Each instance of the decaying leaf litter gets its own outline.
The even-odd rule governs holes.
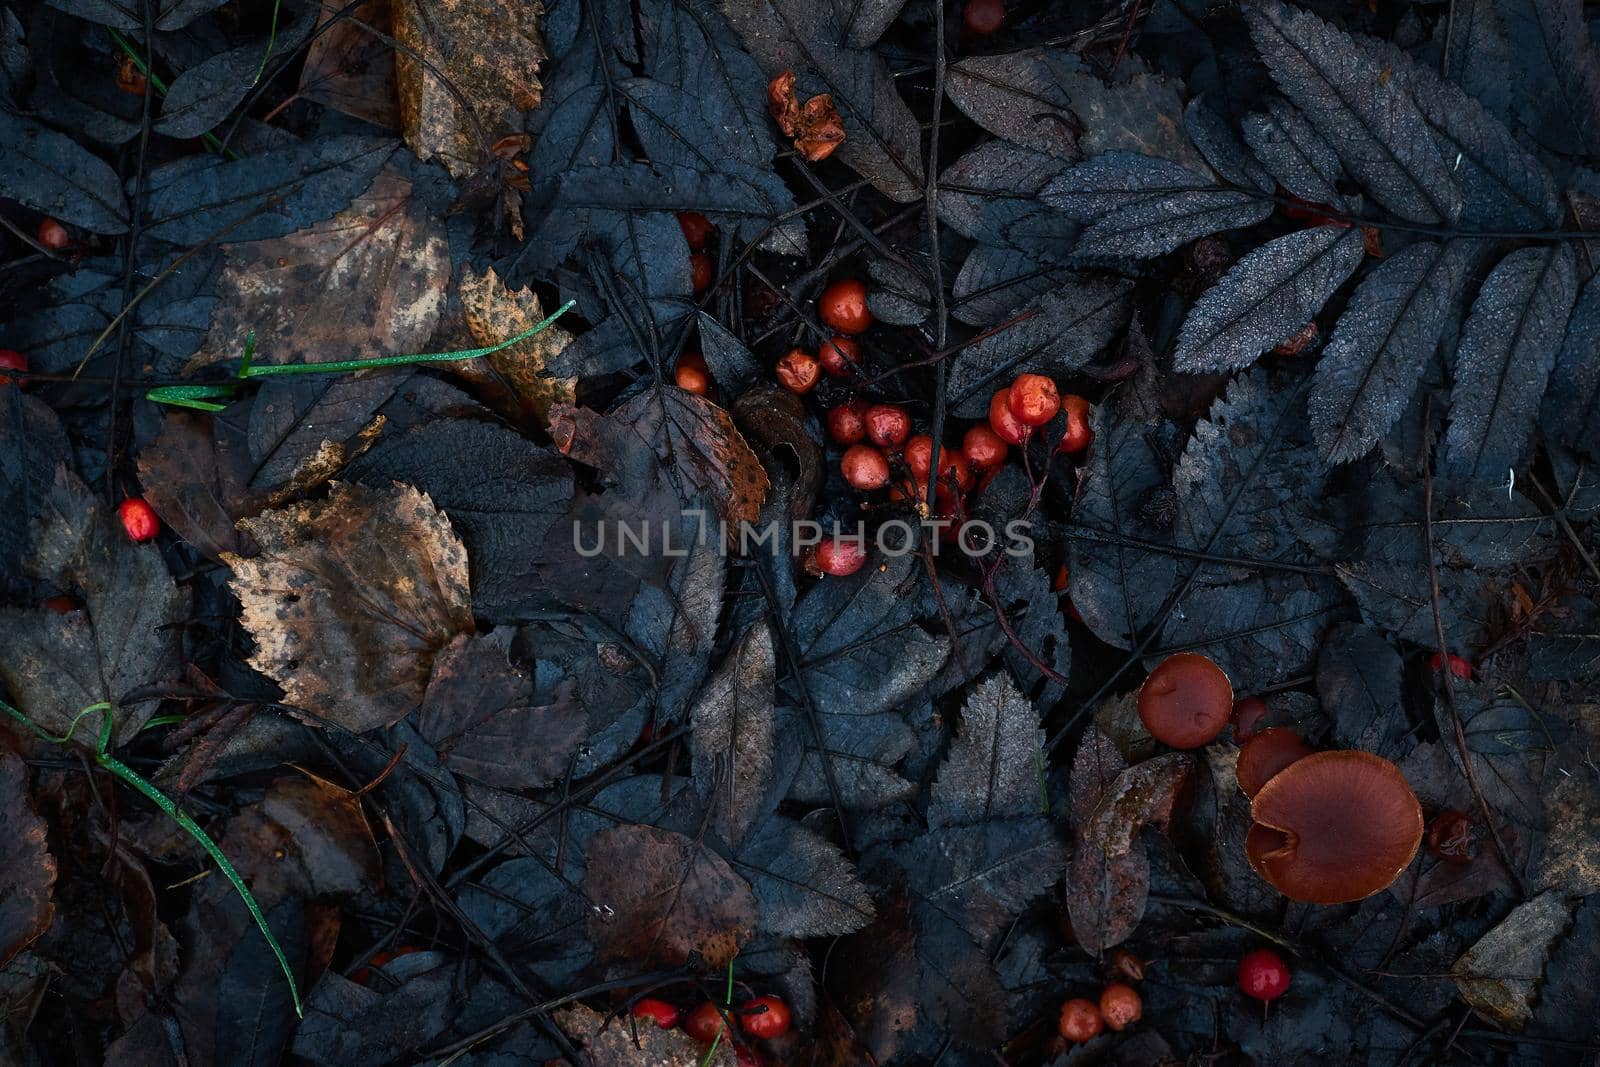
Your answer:
[[[0,590],[0,802],[0,1060],[14,1063],[1032,1064],[1316,1061],[1560,1064],[1597,1062],[1593,973],[1600,918],[1600,475],[1595,247],[1600,59],[1577,0],[1296,6],[1273,0],[1074,5],[763,0],[369,0],[340,4],[0,5]],[[1290,730],[1305,749],[1387,760],[1426,822],[1408,863],[1374,894],[1332,906],[1290,901],[1276,880],[1301,857],[1263,826],[1240,752]],[[1181,654],[1214,664],[1239,702],[1206,744],[1177,750],[1140,681]],[[1003,427],[1022,374],[1078,399],[964,477],[972,430]],[[1140,1018],[1080,1041],[1062,1005],[1132,986]],[[815,549],[798,519],[867,530],[865,557]],[[1238,968],[1265,948],[1293,975],[1264,1006]],[[880,404],[929,440],[840,439],[846,409],[874,434]],[[632,523],[675,551],[588,551],[595,531]],[[865,490],[852,449],[881,450],[888,485]],[[128,522],[131,498],[149,502],[160,534]],[[1274,768],[1274,808],[1307,765]],[[844,280],[864,282],[865,308],[842,308]]]

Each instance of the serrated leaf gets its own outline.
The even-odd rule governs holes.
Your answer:
[[[1575,256],[1569,243],[1558,243],[1517,250],[1503,258],[1482,285],[1464,329],[1457,352],[1451,398],[1451,422],[1443,443],[1443,472],[1459,476],[1500,480],[1527,458],[1535,422],[1576,295]]]
[[[1329,463],[1352,461],[1368,453],[1399,417],[1415,392],[1422,372],[1450,321],[1476,251],[1468,241],[1439,243],[1419,241],[1388,258],[1361,281],[1336,324],[1319,361],[1310,400],[1312,423],[1321,456]]]
[[[1191,100],[1184,112],[1184,128],[1210,166],[1227,182],[1243,188],[1255,188],[1268,193],[1273,192],[1273,178],[1249,152],[1225,117],[1209,106],[1202,95]]]
[[[0,800],[6,813],[5,826],[0,831],[0,917],[0,969],[48,929],[56,909],[51,894],[57,878],[57,864],[48,847],[46,823],[35,812],[28,793],[28,768],[22,759],[4,746],[0,746]]]
[[[1565,154],[1592,157],[1600,152],[1600,132],[1595,129],[1594,116],[1600,108],[1600,67],[1580,0],[1507,0],[1494,6],[1507,29],[1515,56],[1516,86],[1524,91],[1511,91],[1512,105],[1535,138],[1546,147]]]
[[[1267,350],[1296,333],[1319,312],[1336,290],[1359,266],[1365,254],[1361,231],[1356,227],[1317,226],[1274,239],[1244,257],[1194,305],[1183,325],[1173,360],[1175,369],[1189,373],[1222,371],[1248,366]]]
[[[1404,664],[1398,652],[1374,628],[1347,624],[1329,633],[1318,659],[1315,674],[1318,699],[1334,719],[1334,736],[1342,747],[1363,749],[1394,760],[1403,754],[1403,744],[1411,729],[1405,709],[1402,685]]]
[[[1062,212],[1088,224],[1073,251],[1079,254],[1147,258],[1164,254],[1199,237],[1220,231],[1251,225],[1271,215],[1272,201],[1251,193],[1218,187],[1212,180],[1170,161],[1118,151],[1105,153],[1075,167],[1048,183],[1040,198]]]
[[[875,909],[870,896],[850,862],[833,843],[789,819],[774,816],[764,820],[749,837],[732,860],[733,868],[748,880],[756,897],[759,913],[758,930],[781,937],[800,938],[846,935],[871,923]]]
[[[1269,0],[1246,8],[1244,14],[1258,48],[1279,87],[1338,153],[1348,172],[1377,201],[1404,218],[1425,223],[1452,223],[1461,211],[1461,196],[1415,105],[1353,38],[1312,14]]]
[[[963,417],[984,417],[991,395],[1024,370],[1063,376],[1084,367],[1126,324],[1133,284],[1125,279],[1079,273],[1023,309],[1035,313],[960,350],[953,361],[946,386],[951,411]]]
[[[928,817],[930,827],[957,824],[985,824],[988,820],[1041,814],[1043,758],[1038,714],[1007,673],[1001,671],[974,687],[964,706],[957,735],[933,785]]]
[[[644,20],[644,41],[647,66],[652,78],[677,88],[701,102],[705,114],[713,117],[730,139],[744,145],[740,157],[756,163],[769,163],[776,149],[773,130],[765,110],[766,79],[756,61],[745,52],[719,12],[714,0],[656,0],[645,6],[650,16]]]
[[[1519,904],[1515,909],[1456,960],[1450,972],[1465,1001],[1497,1025],[1519,1030],[1526,1024],[1552,948],[1571,923],[1574,907],[1561,893],[1551,890]]]
[[[1281,99],[1273,98],[1267,101],[1267,112],[1248,115],[1242,122],[1244,138],[1278,183],[1297,196],[1317,203],[1338,204],[1343,200],[1336,187],[1345,174],[1337,153],[1298,111]]]
[[[1600,274],[1586,284],[1569,320],[1565,337],[1555,362],[1544,404],[1544,420],[1555,441],[1585,450],[1593,457],[1600,457],[1600,359],[1595,356],[1600,350]]]
[[[964,58],[950,65],[945,89],[956,107],[993,134],[1018,145],[1065,159],[1080,158],[1076,138],[1082,122],[1071,112],[1070,81],[1083,75],[1085,69],[1081,59],[1062,49],[1040,49]]]
[[[102,234],[118,234],[128,232],[128,209],[117,174],[105,163],[66,136],[5,111],[0,111],[0,144],[7,146],[0,156],[0,193],[50,217]]]
[[[749,628],[704,686],[690,709],[694,777],[698,790],[707,803],[716,829],[730,845],[737,846],[763,811],[772,767],[775,721],[773,710],[775,663],[771,630],[764,621]]]
[[[1049,181],[1071,166],[1067,160],[995,139],[976,146],[947,167],[939,179],[938,209],[941,220],[971,239],[997,244],[1011,221],[1039,209],[1037,194]]]

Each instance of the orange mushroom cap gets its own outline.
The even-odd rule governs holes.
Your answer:
[[[1256,733],[1241,746],[1236,763],[1236,775],[1240,789],[1247,797],[1254,797],[1267,782],[1292,763],[1312,754],[1314,750],[1293,730],[1285,727],[1270,727]]]
[[[1409,864],[1421,842],[1424,825],[1420,804],[1404,776],[1392,762],[1365,751],[1340,750],[1315,753],[1291,763],[1262,786],[1252,802],[1253,824],[1246,837],[1246,853],[1260,876],[1289,898],[1306,903],[1335,904],[1361,900],[1389,886]]]
[[[1230,681],[1218,665],[1203,655],[1185,652],[1169,656],[1152,671],[1139,690],[1137,702],[1141,720],[1148,731],[1158,740],[1175,748],[1198,748],[1215,739],[1229,720],[1233,705],[1233,695]]]

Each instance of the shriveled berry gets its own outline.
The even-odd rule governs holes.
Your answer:
[[[890,472],[888,461],[881,451],[871,445],[857,444],[847,449],[841,458],[840,469],[847,483],[858,490],[869,491],[879,489],[888,483]]]
[[[662,1000],[651,998],[644,998],[634,1003],[631,1014],[638,1018],[651,1020],[662,1029],[670,1029],[678,1025],[679,1011],[675,1006]]]
[[[26,356],[20,352],[8,349],[0,349],[0,368],[25,372],[29,370],[29,362]],[[0,387],[11,384],[13,380],[10,376],[0,375]]]
[[[710,376],[708,367],[702,353],[697,350],[689,350],[682,353],[679,357],[674,370],[674,382],[680,388],[697,395],[706,395],[710,388]]]
[[[1473,845],[1472,818],[1465,812],[1457,810],[1445,810],[1436,815],[1428,829],[1426,839],[1429,852],[1437,858],[1450,863],[1463,864],[1470,863],[1474,855]]]
[[[118,511],[125,533],[130,540],[136,543],[152,541],[160,533],[161,523],[153,508],[142,497],[130,497],[123,500],[119,506]]]
[[[1105,1023],[1095,1002],[1085,998],[1074,998],[1065,1002],[1061,1008],[1058,1023],[1058,1029],[1061,1036],[1072,1043],[1084,1043],[1090,1041],[1101,1033]]]
[[[779,359],[776,368],[776,374],[779,381],[786,389],[798,395],[803,395],[814,389],[821,377],[820,368],[815,357],[801,349],[794,349]]]
[[[62,224],[53,218],[47,217],[40,223],[37,234],[39,243],[46,248],[57,251],[65,248],[70,245],[72,240],[70,234]]]
[[[1099,1011],[1106,1025],[1113,1031],[1120,1031],[1138,1021],[1142,1015],[1142,1001],[1137,991],[1127,984],[1114,982],[1107,985],[1102,992],[1099,1001]]]
[[[1269,949],[1258,949],[1245,954],[1238,963],[1238,980],[1241,990],[1250,997],[1267,1003],[1283,995],[1290,983],[1291,973],[1287,964],[1278,954]]]
[[[1025,373],[1018,376],[1011,385],[1008,400],[1010,411],[1019,421],[1028,426],[1037,426],[1045,424],[1055,417],[1060,408],[1060,398],[1055,382],[1042,375]]]
[[[1239,742],[1247,741],[1260,732],[1262,723],[1268,712],[1268,708],[1264,701],[1257,697],[1246,697],[1235,701],[1231,714],[1235,740]]]
[[[115,79],[118,90],[128,94],[141,97],[145,95],[148,83],[145,75],[130,56],[123,56],[119,62]]]
[[[1010,391],[1009,387],[995,393],[989,407],[989,427],[1004,441],[1010,445],[1023,445],[1033,428],[1024,423],[1013,415],[1010,406]]]
[[[963,10],[963,27],[969,33],[975,35],[988,35],[997,32],[1004,24],[1006,12],[1003,0],[967,0]]]
[[[815,559],[816,567],[821,573],[837,577],[843,577],[858,572],[867,560],[867,552],[862,539],[852,538],[832,538],[821,542],[816,546]]]
[[[896,448],[905,442],[910,433],[911,423],[908,413],[900,406],[888,404],[877,404],[868,408],[865,415],[867,439],[886,449]]]
[[[704,248],[714,228],[711,222],[702,213],[691,211],[677,212],[677,220],[691,250],[700,250]]]
[[[962,451],[971,467],[979,471],[988,471],[1000,467],[1005,461],[1008,451],[1008,444],[988,425],[976,425],[969,428],[963,436]]]
[[[852,445],[861,442],[866,436],[865,408],[859,401],[853,400],[829,410],[826,415],[827,429],[832,440],[841,445]]]
[[[774,996],[762,996],[749,1001],[741,1008],[739,1017],[740,1025],[746,1034],[759,1039],[771,1039],[779,1037],[788,1032],[791,1024],[791,1009],[783,1000]]]
[[[1067,394],[1061,398],[1061,408],[1066,415],[1066,425],[1057,452],[1072,454],[1080,452],[1089,446],[1094,436],[1090,421],[1092,406],[1086,398],[1073,394]]]
[[[833,329],[846,334],[859,334],[871,326],[873,318],[867,304],[867,290],[864,283],[856,279],[843,279],[828,286],[820,296],[818,304],[820,317],[824,323]]]
[[[75,598],[65,595],[56,595],[45,599],[41,602],[40,607],[58,614],[67,614],[78,609],[80,605]]]
[[[702,252],[691,253],[690,260],[692,287],[695,292],[702,292],[710,286],[714,279],[714,268],[710,257]]]
[[[843,335],[835,335],[820,345],[817,354],[818,359],[825,373],[832,377],[845,378],[852,373],[852,369],[860,363],[860,346],[853,338]]]
[[[1457,678],[1464,680],[1470,679],[1473,673],[1471,663],[1463,658],[1452,653],[1448,658],[1448,662],[1450,673]],[[1441,660],[1438,653],[1434,653],[1429,660],[1429,670],[1436,674],[1440,672]]]
[[[726,1029],[725,1021],[716,1004],[710,1001],[705,1001],[697,1007],[683,1020],[683,1030],[693,1039],[707,1045]]]
[[[1116,948],[1110,955],[1110,967],[1113,972],[1133,982],[1141,981],[1145,974],[1145,962],[1132,952],[1124,948]]]

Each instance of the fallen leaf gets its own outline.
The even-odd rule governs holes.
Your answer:
[[[703,688],[691,708],[694,776],[701,795],[707,799],[717,831],[732,846],[738,846],[760,814],[767,792],[773,757],[775,719],[773,705],[776,667],[771,630],[764,620],[751,626]]]
[[[352,897],[379,887],[382,882],[379,851],[357,795],[317,777],[286,777],[269,784],[261,801],[244,807],[229,822],[219,844],[246,879],[258,901],[268,908],[288,898]]]
[[[398,722],[420,703],[428,682],[435,654],[457,634],[472,631],[466,553],[448,522],[425,494],[403,484],[384,491],[336,482],[329,498],[270,511],[242,523],[261,548],[261,555],[248,560],[226,553],[224,559],[234,571],[231,587],[243,605],[242,623],[257,643],[250,663],[283,686],[289,701],[358,733]]]
[[[1554,943],[1565,932],[1573,917],[1573,904],[1560,892],[1550,890],[1521,904],[1456,960],[1450,974],[1467,1002],[1496,1025],[1516,1030],[1522,1029],[1530,1015],[1535,994]]]
[[[757,907],[750,886],[718,855],[680,833],[632,823],[598,832],[589,842],[583,891],[594,904],[589,925],[601,957],[639,967],[678,967],[696,956],[712,969],[724,967],[754,934]]]
[[[4,829],[0,831],[0,969],[49,928],[55,910],[51,898],[57,872],[56,861],[48,850],[45,823],[33,810],[28,794],[27,767],[22,758],[0,745],[0,809],[5,812]]]
[[[545,376],[544,368],[571,340],[571,335],[554,324],[532,337],[485,357],[450,365],[457,374],[480,385],[508,394],[522,414],[530,415],[541,426],[546,425],[552,405],[574,403],[577,378]],[[480,275],[468,266],[459,288],[467,325],[478,347],[494,346],[542,321],[547,314],[532,288],[509,289],[491,266]]]
[[[307,50],[298,90],[299,98],[319,103],[385,129],[398,129],[400,122],[395,75],[395,49],[365,26],[387,34],[393,26],[390,0],[365,0],[355,8],[350,18],[334,18],[340,12],[332,6],[324,6]]]
[[[723,1039],[712,1052],[679,1029],[663,1029],[647,1019],[634,1020],[603,1015],[581,1004],[573,1004],[551,1013],[554,1021],[569,1038],[582,1046],[586,1056],[584,1063],[593,1067],[737,1067],[733,1041]]]
[[[249,457],[227,436],[212,433],[212,416],[174,410],[164,414],[157,437],[139,453],[138,466],[143,493],[165,524],[203,555],[217,561],[225,551],[249,556],[255,545],[235,527],[238,519],[253,513],[264,501],[248,485],[252,469]]]
[[[393,0],[394,34],[403,47],[394,52],[404,138],[421,160],[440,159],[454,177],[462,178],[487,162],[493,144],[508,134],[522,134],[528,112],[539,106],[543,90],[536,73],[546,56],[539,25],[545,10],[538,0]]]

